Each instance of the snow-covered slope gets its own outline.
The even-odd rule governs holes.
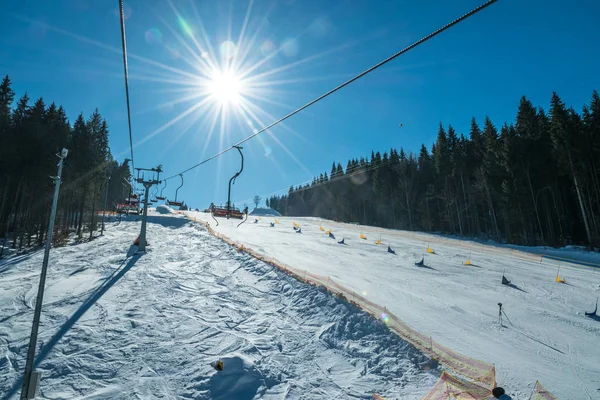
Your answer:
[[[131,218],[120,223],[109,223],[104,236],[87,243],[52,250],[39,339],[39,369],[43,371],[40,399],[284,399],[325,399],[370,398],[375,391],[395,399],[420,399],[438,378],[439,370],[426,371],[427,358],[393,334],[380,322],[321,290],[299,282],[270,266],[234,249],[207,233],[206,228],[178,215],[152,213],[148,226],[149,253],[131,258],[125,258],[129,245],[138,234],[140,224]],[[42,257],[42,251],[0,262],[0,399],[18,399]],[[224,359],[225,371],[217,372],[209,364],[220,358]],[[247,232],[258,232],[256,227],[248,228]]]
[[[256,208],[250,212],[250,215],[255,216],[270,216],[277,217],[281,215],[279,212],[273,209],[269,208]]]
[[[314,218],[279,218],[280,224],[270,228],[271,218],[264,218],[256,224],[251,220],[236,229],[233,221],[220,220],[217,228],[209,214],[189,213],[194,217],[210,223],[216,231],[258,252],[293,267],[329,277],[348,288],[387,308],[414,328],[443,344],[468,356],[495,364],[499,384],[505,386],[515,399],[527,399],[537,379],[561,399],[600,399],[600,321],[585,317],[584,311],[593,311],[595,300],[600,294],[600,269],[545,260],[500,246],[488,246],[429,235],[324,221]],[[503,303],[506,315],[503,328],[498,325],[498,302]],[[562,265],[560,274],[568,282],[564,285],[555,281],[558,265]],[[512,286],[501,285],[503,270],[512,282]],[[298,234],[291,228],[294,221],[300,224],[303,233]],[[336,240],[332,239],[319,230],[331,228]],[[437,254],[426,254],[428,243]],[[424,256],[425,267],[414,266]],[[388,244],[396,251],[397,256],[387,252]],[[472,265],[462,265],[470,257]],[[381,238],[383,245],[374,244]],[[337,244],[343,238],[346,245]],[[367,239],[360,239],[361,232]]]

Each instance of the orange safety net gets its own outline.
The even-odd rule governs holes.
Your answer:
[[[329,277],[316,274],[294,268],[259,253],[213,230],[208,223],[204,223],[210,233],[238,249],[291,275],[297,279],[310,284],[324,287],[333,294],[350,302],[379,319],[383,320],[390,329],[425,354],[436,360],[445,367],[464,377],[482,384],[491,390],[496,384],[496,377],[494,365],[464,355],[448,348],[435,341],[430,337],[419,332],[409,326],[385,308],[375,303],[335,282]],[[194,221],[201,222],[191,216]]]
[[[558,398],[553,395],[538,382],[536,382],[536,384],[533,395],[532,400],[558,400]]]
[[[489,399],[491,395],[491,390],[471,382],[468,382],[453,376],[444,371],[439,380],[430,391],[422,400],[446,400],[450,399],[467,400],[482,400]]]

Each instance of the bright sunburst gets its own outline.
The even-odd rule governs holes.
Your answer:
[[[195,2],[185,4],[168,0],[163,3],[171,12],[161,8],[152,10],[163,26],[150,26],[144,34],[147,44],[153,47],[151,55],[144,57],[131,50],[127,55],[130,61],[129,78],[162,85],[154,106],[142,112],[167,114],[170,118],[134,143],[135,148],[172,129],[167,146],[163,147],[163,153],[188,134],[203,144],[202,159],[215,136],[221,149],[239,141],[300,106],[295,95],[299,88],[284,90],[286,86],[326,79],[334,79],[336,83],[349,75],[336,75],[299,77],[299,68],[353,47],[357,44],[377,37],[364,38],[302,58],[298,57],[302,37],[307,33],[315,38],[326,36],[330,27],[327,17],[316,15],[307,21],[307,30],[300,32],[287,32],[286,37],[277,37],[268,32],[270,13],[277,7],[255,10],[255,0],[247,0],[243,19],[235,21],[231,12],[224,18],[220,0],[203,1],[203,15],[211,15],[212,30],[208,33]],[[276,164],[279,149],[312,176],[306,168],[270,129],[262,136],[255,136],[260,148],[259,153]],[[112,52],[122,54],[122,49],[54,26],[23,18],[25,22],[35,23],[62,34]],[[301,139],[307,140],[281,122],[276,129],[284,129]],[[126,18],[134,11],[125,4]],[[155,155],[160,158],[164,153]]]
[[[208,91],[215,101],[216,101],[223,106],[232,105],[238,105],[244,90],[242,79],[232,70],[223,70],[217,69],[212,72],[207,85]]]
[[[168,0],[164,3],[172,13],[161,8],[152,10],[161,24],[146,29],[145,40],[153,48],[152,57],[143,57],[130,52],[130,78],[162,85],[154,107],[145,111],[169,116],[168,120],[135,143],[134,148],[170,130],[168,142],[156,156],[160,158],[186,136],[202,147],[201,154],[194,153],[194,159],[204,158],[217,141],[219,151],[258,131],[298,107],[297,87],[293,90],[284,90],[291,86],[322,79],[333,79],[339,82],[339,76],[319,76],[301,77],[300,67],[354,46],[357,42],[345,43],[338,47],[299,58],[302,36],[324,37],[328,30],[327,18],[316,15],[304,32],[288,32],[286,36],[277,37],[270,33],[268,19],[273,7],[258,10],[254,0],[247,0],[245,14],[224,13],[219,0],[204,2],[202,15],[211,15],[206,26],[195,2],[183,3]],[[306,172],[311,173],[274,132],[285,130],[303,141],[307,139],[281,122],[276,129],[268,129],[263,136],[256,136],[256,145],[249,145],[248,150],[267,158],[276,166],[280,156],[287,156]]]

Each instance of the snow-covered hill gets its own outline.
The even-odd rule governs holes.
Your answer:
[[[321,290],[299,282],[270,266],[234,249],[207,233],[206,228],[179,215],[153,212],[148,225],[149,253],[126,259],[128,247],[138,234],[139,224],[134,216],[120,223],[109,223],[104,236],[87,243],[52,249],[39,338],[38,361],[43,374],[39,398],[46,399],[299,399],[325,399],[370,398],[375,391],[385,393],[391,399],[420,399],[439,377],[439,370],[427,370],[427,357],[389,331],[384,324]],[[0,399],[18,399],[43,252],[36,253],[0,261]],[[217,372],[209,364],[220,358],[225,361],[225,371]],[[263,228],[247,225],[244,232],[263,232]]]
[[[495,364],[499,383],[516,399],[528,399],[536,379],[561,399],[600,399],[600,321],[585,316],[583,311],[592,311],[600,290],[600,269],[552,260],[501,246],[485,245],[430,235],[337,223],[313,218],[278,218],[281,223],[271,227],[272,218],[264,218],[256,223],[251,220],[237,228],[238,221],[219,220],[218,228],[208,213],[188,213],[193,217],[209,223],[218,233],[294,268],[326,276],[388,309],[415,329],[441,343],[468,356]],[[503,303],[506,315],[503,328],[498,325],[498,302]],[[561,277],[567,280],[565,285],[555,281],[559,265]],[[501,285],[501,278],[504,271],[512,286]],[[336,239],[329,238],[320,228],[331,229]],[[293,222],[297,222],[303,231],[300,235],[293,230]],[[425,267],[414,266],[424,256]],[[397,256],[387,252],[388,245],[397,252]],[[429,244],[436,254],[427,254],[426,249]],[[462,265],[470,258],[472,265]],[[381,238],[382,245],[374,244]],[[361,232],[367,239],[360,239]],[[345,245],[338,244],[344,238]]]
[[[249,214],[253,216],[270,216],[277,217],[281,215],[279,212],[273,209],[269,208],[256,208],[249,213]]]

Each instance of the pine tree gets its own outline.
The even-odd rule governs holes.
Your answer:
[[[312,184],[290,188],[288,195],[271,197],[270,203],[288,215],[311,215],[372,225],[490,237],[519,244],[542,244],[597,243],[600,227],[600,122],[600,98],[595,91],[590,102],[579,114],[566,106],[554,95],[548,117],[542,108],[537,109],[526,97],[521,99],[514,124],[504,123],[499,132],[487,116],[481,129],[473,118],[468,136],[460,135],[450,126],[446,129],[440,124],[437,137],[430,150],[423,144],[417,155],[393,148],[383,152],[371,151],[370,156],[347,160],[345,173],[338,162],[332,164],[330,181],[327,172],[314,178]]]
[[[586,209],[582,191],[579,181],[579,172],[576,167],[576,141],[578,137],[577,129],[580,128],[581,121],[572,110],[567,110],[564,104],[557,94],[553,93],[550,109],[551,120],[550,125],[550,134],[556,151],[559,164],[566,168],[570,176],[573,181],[581,214],[585,229],[587,239],[587,243],[591,245],[593,242]]]

